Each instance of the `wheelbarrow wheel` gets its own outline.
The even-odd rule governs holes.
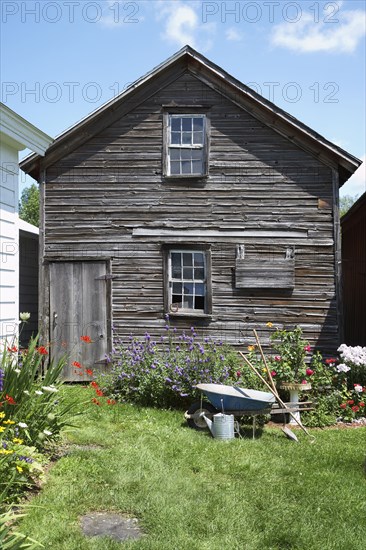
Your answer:
[[[207,425],[203,417],[203,414],[211,420],[213,415],[218,412],[213,405],[206,401],[197,401],[190,406],[187,412],[188,417],[187,422],[190,427],[196,430],[201,431],[207,429]]]

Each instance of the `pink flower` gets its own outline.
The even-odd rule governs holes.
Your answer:
[[[241,376],[241,372],[239,371],[237,371],[236,374],[238,378]]]
[[[308,383],[307,380],[303,379],[305,380],[302,380],[301,384],[307,384]]]
[[[306,374],[307,376],[311,376],[315,373],[314,372],[311,368],[307,368],[306,370]]]
[[[304,345],[304,351],[309,352],[311,351],[311,347],[310,345],[306,345],[305,347]]]
[[[278,355],[274,357],[275,361],[281,361],[281,356],[278,356]]]
[[[271,376],[274,377],[277,375],[276,371],[274,370],[271,371]]]

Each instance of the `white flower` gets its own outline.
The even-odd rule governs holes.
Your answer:
[[[21,321],[26,322],[30,319],[31,314],[28,312],[21,312],[19,315],[19,316],[21,320]]]
[[[37,390],[36,389],[35,394],[39,395],[43,395],[43,392],[39,390]]]
[[[28,426],[27,424],[23,422],[20,422],[18,423],[19,427],[23,428],[27,428]]]
[[[362,392],[363,392],[363,387],[360,385],[354,385],[354,390],[359,393]]]
[[[53,393],[58,392],[58,389],[52,386],[42,386],[42,388],[44,391]]]
[[[352,370],[348,366],[342,363],[340,364],[336,367],[336,368],[339,373],[341,372],[345,372],[345,373],[349,371],[350,370]]]
[[[19,374],[21,373],[21,370],[17,368],[13,370],[15,371],[13,372],[17,372],[15,373]]]
[[[23,393],[27,394],[25,395],[30,395],[30,392],[28,390],[24,390]]]
[[[52,435],[52,432],[46,429],[42,431],[44,432],[43,433],[48,436]]]

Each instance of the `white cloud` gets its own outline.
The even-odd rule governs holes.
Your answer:
[[[227,40],[230,41],[234,41],[238,42],[242,40],[243,36],[242,35],[238,30],[233,27],[232,27],[228,29],[227,30],[225,34]]]
[[[348,195],[353,195],[351,196],[357,195],[359,196],[366,192],[366,154],[361,158],[362,164],[356,171],[352,177],[342,186],[341,191],[341,196]]]
[[[180,1],[181,0],[173,1],[159,0],[156,5],[158,11],[157,20],[163,21],[164,27],[162,38],[181,47],[187,44],[199,50],[206,51],[212,47],[212,35],[215,30],[215,24],[202,24],[195,9],[194,4]]]
[[[352,53],[356,48],[363,37],[366,33],[366,12],[363,10],[346,10],[340,9],[334,17],[339,22],[315,21],[314,16],[304,12],[298,22],[287,22],[275,25],[271,38],[272,45],[281,46],[301,53],[316,52],[347,53]]]

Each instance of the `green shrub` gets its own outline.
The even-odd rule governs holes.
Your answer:
[[[98,380],[103,391],[116,399],[121,399],[148,406],[169,407],[183,407],[201,394],[194,388],[197,383],[237,384],[248,387],[258,387],[258,381],[248,368],[242,366],[242,362],[235,349],[219,340],[209,337],[200,340],[194,327],[179,334],[176,328],[172,328],[167,322],[166,335],[155,341],[147,332],[143,339],[130,337],[127,343],[116,338],[114,353],[109,358],[112,365],[110,375],[102,375]]]
[[[52,361],[45,367],[45,360],[49,354],[45,346],[38,345],[38,336],[30,341],[28,350],[18,351],[17,346],[4,347],[1,358],[0,379],[0,410],[22,430],[22,439],[41,450],[58,437],[61,429],[69,423],[70,414],[75,414],[75,403],[65,402],[59,393],[62,383],[60,377],[66,358],[61,359],[57,364]]]

